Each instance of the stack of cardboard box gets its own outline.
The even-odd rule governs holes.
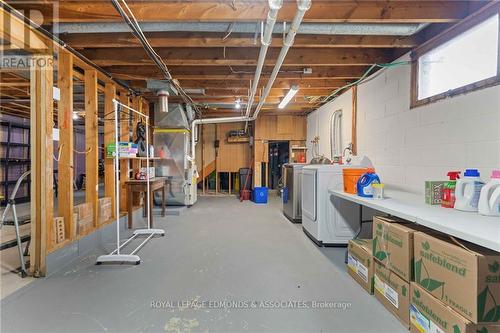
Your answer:
[[[442,235],[429,235],[418,231],[415,235],[415,249],[414,253],[415,267],[415,280],[411,283],[410,300],[410,310],[411,332],[487,333],[500,332],[500,254],[473,244]]]
[[[75,211],[74,217],[76,217],[75,221],[77,228],[77,233],[80,235],[86,234],[87,231],[93,227],[93,211],[91,203],[83,203],[74,207],[74,213]]]
[[[451,238],[415,224],[392,218],[374,217],[372,240],[351,240],[348,247],[348,273],[370,293],[374,293],[377,299],[407,327],[414,333],[500,333],[500,253],[485,249],[478,246]]]
[[[410,283],[412,276],[413,268],[413,245],[415,229],[411,228],[411,224],[405,223],[405,221],[391,218],[375,217],[373,224],[373,233],[372,252],[375,261],[374,284],[374,293],[376,298],[407,327],[409,327],[409,301]]]

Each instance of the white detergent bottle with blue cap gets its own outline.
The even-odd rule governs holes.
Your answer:
[[[500,216],[500,170],[493,170],[490,181],[484,185],[481,191],[478,207],[479,214],[489,216]]]
[[[463,178],[457,180],[456,184],[455,193],[456,200],[455,203],[454,208],[458,210],[465,211],[472,211],[470,212],[478,211],[478,206],[481,190],[484,185],[480,177],[480,172],[476,169],[466,169],[465,173]]]

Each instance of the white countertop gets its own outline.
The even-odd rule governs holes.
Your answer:
[[[500,252],[500,217],[491,217],[479,215],[477,212],[464,212],[453,209],[443,208],[436,205],[429,205],[425,204],[423,196],[419,196],[411,193],[396,191],[387,192],[387,198],[381,199],[366,198],[346,193],[341,190],[329,190],[329,193],[336,196],[391,215],[396,216],[401,218],[465,240],[499,252]]]

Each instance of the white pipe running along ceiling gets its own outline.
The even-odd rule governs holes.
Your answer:
[[[234,122],[253,121],[256,119],[263,104],[269,92],[280,69],[288,50],[292,45],[297,29],[299,28],[305,13],[311,6],[311,0],[297,0],[297,11],[292,24],[292,27],[285,40],[270,78],[269,79],[264,93],[261,100],[252,116],[224,117],[221,118],[197,119],[192,122],[191,136],[192,134],[191,143],[191,156],[188,158],[194,165],[195,161],[196,132],[198,124],[230,123]]]

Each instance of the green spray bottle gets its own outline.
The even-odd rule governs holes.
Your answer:
[[[460,178],[460,171],[451,171],[446,174],[449,178],[449,180],[444,184],[442,194],[442,201],[441,206],[445,208],[454,208],[455,200],[455,194],[456,180]]]

